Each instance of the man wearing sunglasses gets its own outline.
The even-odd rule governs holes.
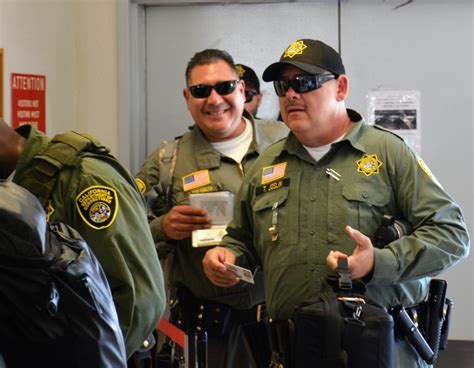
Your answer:
[[[210,216],[205,210],[190,205],[189,196],[193,194],[216,192],[225,192],[236,195],[240,187],[243,177],[257,158],[261,149],[256,140],[256,130],[252,116],[244,110],[245,98],[245,82],[240,79],[232,57],[225,50],[207,49],[195,54],[189,62],[186,71],[186,85],[183,94],[188,109],[195,124],[191,130],[179,138],[168,159],[173,163],[166,168],[161,159],[166,148],[160,148],[149,156],[137,176],[143,183],[148,196],[157,191],[157,198],[152,202],[153,214],[150,225],[161,258],[171,251],[174,255],[171,267],[171,290],[177,293],[177,298],[170,296],[170,302],[178,300],[177,304],[172,306],[170,321],[185,331],[206,331],[208,335],[208,367],[238,368],[243,367],[268,367],[269,359],[265,326],[259,322],[264,300],[262,273],[254,271],[255,285],[242,282],[230,289],[216,287],[205,276],[202,266],[202,260],[208,247],[192,247],[192,231],[211,228],[212,222]]]
[[[344,107],[350,84],[342,60],[336,51],[321,41],[302,39],[294,42],[285,50],[279,61],[267,67],[263,75],[264,81],[272,81],[279,100],[283,119],[291,131],[287,138],[269,147],[247,174],[235,202],[234,217],[220,246],[208,251],[203,262],[206,275],[219,287],[233,286],[236,282],[223,263],[236,263],[244,267],[261,266],[265,275],[266,298],[269,316],[273,321],[291,318],[295,306],[318,295],[323,281],[336,270],[338,258],[347,258],[352,277],[365,280],[368,296],[387,308],[401,306],[414,308],[427,297],[430,278],[450,268],[468,255],[469,237],[460,208],[443,189],[426,165],[398,136],[379,127],[366,124],[359,113]],[[414,232],[378,248],[373,245],[374,234],[381,224],[385,214],[409,221]],[[396,339],[396,367],[423,367],[428,365],[405,339]]]
[[[251,113],[254,118],[257,118],[257,112],[262,100],[262,95],[260,92],[260,83],[255,71],[251,68],[243,64],[235,64],[239,75],[239,78],[245,82],[245,110]]]

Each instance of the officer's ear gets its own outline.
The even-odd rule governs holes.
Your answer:
[[[185,100],[185,102],[187,102],[190,96],[190,92],[189,92],[188,88],[184,88],[183,91],[183,96]]]
[[[259,93],[255,95],[254,98],[255,100],[256,98],[257,103],[257,107],[261,107],[260,106],[262,102],[262,93]]]
[[[338,77],[336,81],[337,83],[337,93],[336,97],[338,101],[344,101],[348,94],[349,90],[349,80],[347,76],[348,75],[343,74],[339,76]]]

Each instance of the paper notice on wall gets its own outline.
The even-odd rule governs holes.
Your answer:
[[[371,124],[375,124],[393,131],[400,136],[419,154],[421,154],[421,130],[420,107],[420,92],[413,90],[377,90],[368,92],[367,101],[367,121]]]

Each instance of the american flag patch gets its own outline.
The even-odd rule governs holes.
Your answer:
[[[186,176],[182,177],[183,187],[184,192],[207,185],[211,183],[209,174],[209,170],[203,170],[195,172],[194,172]]]
[[[262,170],[262,184],[265,184],[270,182],[281,178],[284,177],[287,163],[285,162],[280,164],[264,167]]]

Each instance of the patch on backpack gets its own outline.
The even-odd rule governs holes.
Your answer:
[[[81,217],[86,224],[91,227],[98,230],[110,227],[114,222],[118,212],[118,198],[116,190],[105,186],[91,186],[82,191],[76,198],[76,206]]]
[[[141,193],[145,193],[146,189],[146,185],[143,180],[142,180],[139,178],[135,178],[135,181],[137,186]]]

